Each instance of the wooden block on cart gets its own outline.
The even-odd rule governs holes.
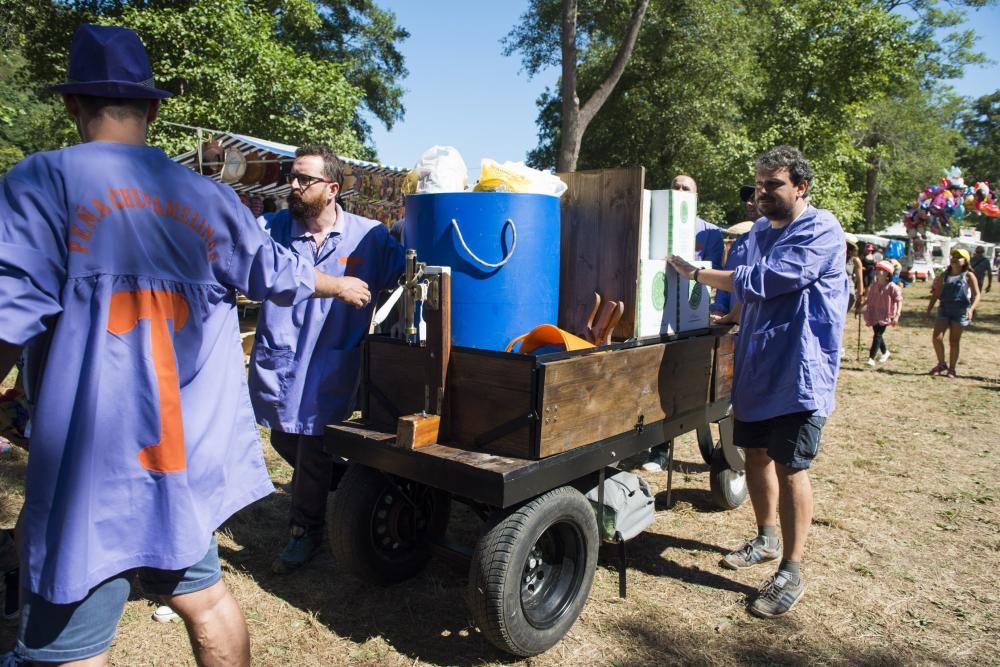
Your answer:
[[[420,413],[400,417],[398,421],[397,430],[396,446],[407,449],[415,449],[438,443],[441,418],[437,415]]]

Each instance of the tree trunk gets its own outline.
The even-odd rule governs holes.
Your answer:
[[[650,0],[637,0],[630,19],[624,39],[605,78],[587,101],[581,106],[577,91],[577,57],[576,38],[577,0],[564,0],[561,25],[562,74],[561,92],[562,102],[562,122],[557,167],[558,172],[575,172],[582,143],[582,138],[589,124],[608,98],[620,79],[633,52],[641,25]]]
[[[876,153],[869,161],[869,166],[866,173],[866,192],[864,210],[864,215],[866,230],[870,233],[874,231],[876,221],[876,217],[878,196],[878,174],[880,166],[880,158]]]

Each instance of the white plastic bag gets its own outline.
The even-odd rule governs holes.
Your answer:
[[[416,177],[416,193],[453,192],[465,191],[468,183],[468,173],[466,164],[455,147],[435,145],[426,150],[417,161],[413,171]]]

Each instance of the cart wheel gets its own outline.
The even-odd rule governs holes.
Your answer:
[[[331,495],[327,515],[327,530],[331,550],[337,562],[352,574],[365,581],[386,585],[396,583],[412,577],[423,569],[430,557],[430,543],[443,536],[447,526],[450,509],[450,499],[446,493],[421,484],[389,475],[359,464],[351,464],[341,479],[337,492]]]
[[[547,492],[505,515],[493,524],[477,542],[470,569],[468,606],[482,632],[496,647],[524,658],[542,653],[559,641],[575,623],[589,595],[597,560],[598,536],[595,513],[589,502],[578,490],[567,486]]]
[[[706,464],[711,464],[714,454],[716,444],[712,437],[711,429],[710,425],[706,424],[702,427],[699,427],[696,431],[697,442],[699,451],[703,459]]]
[[[714,451],[710,466],[710,485],[713,501],[719,508],[727,510],[737,508],[745,502],[748,496],[745,473],[736,471],[731,468],[726,460],[722,447],[718,447]]]

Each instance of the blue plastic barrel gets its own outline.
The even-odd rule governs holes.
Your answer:
[[[451,266],[452,329],[452,345],[502,351],[511,340],[541,324],[556,324],[558,319],[560,256],[560,210],[558,197],[534,194],[459,192],[408,195],[405,205],[404,247],[416,249],[419,261],[432,265]]]

